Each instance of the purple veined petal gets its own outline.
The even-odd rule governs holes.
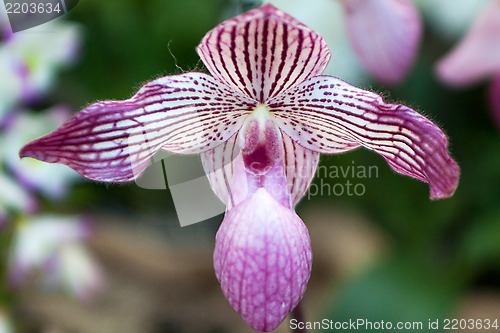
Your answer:
[[[305,195],[314,176],[319,162],[320,153],[304,148],[294,141],[289,136],[282,132],[284,148],[283,158],[287,181],[291,196],[293,206],[295,206],[302,198]]]
[[[245,168],[247,172],[257,176],[267,174],[274,166],[276,161],[282,158],[283,144],[281,134],[266,106],[259,104],[249,117],[247,117],[238,135],[238,144],[241,150]]]
[[[304,293],[311,272],[312,256],[307,228],[295,212],[278,203],[264,188],[260,188],[245,201],[227,212],[225,217],[217,233],[214,255],[214,268],[224,294],[231,305],[254,330],[266,332],[274,330],[296,306]]]
[[[499,71],[493,80],[489,89],[489,98],[494,120],[497,127],[500,131],[500,71]]]
[[[303,147],[322,153],[335,153],[355,148],[361,145],[382,155],[394,171],[429,183],[431,198],[443,198],[452,195],[458,183],[459,173],[458,166],[449,155],[447,149],[448,144],[446,135],[432,122],[414,110],[404,105],[385,103],[379,95],[352,86],[336,78],[327,76],[319,76],[304,83],[268,102],[269,107],[282,131]]]
[[[262,102],[309,78],[322,73],[330,58],[330,53],[323,38],[310,29],[287,14],[271,5],[271,3],[247,12],[220,24],[206,34],[197,48],[198,53],[211,74],[235,89],[257,101]]]
[[[231,190],[236,160],[240,153],[240,149],[236,143],[237,138],[237,134],[234,134],[229,140],[211,150],[201,153],[202,164],[211,186],[214,192],[219,198],[229,208],[235,205],[235,199]]]
[[[261,188],[263,188],[276,202],[289,209],[293,209],[294,208],[292,203],[291,196],[285,172],[284,163],[282,159],[278,159],[266,174],[262,175],[255,175],[249,172],[246,173],[247,177],[247,186],[248,196],[251,196]]]
[[[81,302],[85,304],[90,304],[104,291],[106,284],[106,280],[103,271],[99,264],[83,244],[79,243],[69,243],[60,248],[57,255],[58,263],[53,269],[52,275],[55,283],[61,286],[68,294],[73,296]]]
[[[417,53],[422,29],[420,16],[414,4],[409,0],[352,0],[344,1],[345,19],[348,35],[355,50],[367,70],[378,80],[387,84],[396,84],[402,81],[411,68]]]
[[[285,173],[286,169],[283,160],[279,159],[275,161],[273,166],[263,175],[255,175],[247,170],[244,160],[243,154],[235,144],[236,135],[222,145],[207,152],[201,154],[203,166],[213,190],[217,195],[226,205],[227,211],[240,204],[261,187],[265,188],[274,199],[286,207],[292,208],[289,188],[293,187],[290,182],[295,181],[303,186],[297,175],[288,182]],[[293,160],[293,148],[288,148],[289,160]],[[299,164],[290,164],[288,167],[290,172],[295,172],[294,168]]]
[[[458,86],[463,86],[475,83],[486,78],[494,75],[500,71],[500,1],[491,1],[479,15],[466,35],[456,47],[438,63],[436,68],[437,74],[443,81],[451,85]]]
[[[240,153],[240,147],[236,144],[243,134],[241,129],[239,133],[223,144],[213,149],[201,154],[202,162],[212,188],[217,195],[227,206],[227,211],[244,200],[249,194],[248,181],[250,176],[250,182],[258,182],[260,186],[268,187],[270,193],[279,192],[274,198],[289,207],[289,198],[291,193],[292,207],[296,205],[306,192],[314,176],[319,160],[319,153],[302,147],[282,132],[279,133],[279,142],[270,145],[275,147],[281,146],[281,151],[270,169],[263,175],[251,178],[244,163],[244,152]],[[250,136],[247,140],[257,145],[258,140]],[[274,136],[270,135],[265,142],[273,141]],[[285,176],[286,182],[281,182],[281,173]],[[247,125],[253,125],[247,120],[254,120],[250,118],[246,118]],[[275,132],[270,128],[264,128],[270,132]],[[271,147],[271,152],[263,155],[273,154]],[[256,190],[249,189],[251,193]]]
[[[203,73],[189,73],[159,78],[147,83],[131,98],[123,101],[104,101],[93,104],[76,114],[58,129],[50,134],[27,144],[20,152],[20,157],[31,157],[51,163],[61,163],[69,166],[87,178],[98,181],[115,182],[129,181],[138,177],[147,166],[150,159],[160,148],[176,153],[190,154],[203,152],[212,149],[229,139],[241,126],[246,115],[256,106],[250,99],[233,91],[217,80]]]

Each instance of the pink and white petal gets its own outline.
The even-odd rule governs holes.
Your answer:
[[[431,198],[443,198],[452,195],[458,183],[459,173],[458,166],[449,155],[447,149],[448,144],[446,135],[432,122],[414,110],[404,105],[387,103],[377,94],[354,87],[336,78],[327,76],[319,76],[301,84],[282,95],[270,101],[268,105],[282,131],[303,147],[321,153],[336,153],[362,146],[381,154],[394,171],[429,183]]]
[[[2,210],[7,217],[10,210],[25,213],[32,213],[36,211],[38,207],[38,203],[36,197],[32,195],[29,191],[15,180],[4,173],[0,171],[0,215],[2,215]]]
[[[282,132],[283,143],[284,149],[283,158],[287,181],[293,206],[294,206],[300,201],[307,191],[311,182],[314,177],[317,167],[319,161],[320,153],[303,147],[293,140],[286,134]]]
[[[222,202],[224,202],[228,208],[235,205],[235,200],[232,193],[231,188],[235,166],[237,156],[240,154],[240,150],[237,144],[237,134],[236,134],[228,140],[215,148],[202,153],[201,155],[202,164],[209,181],[212,189]]]
[[[201,154],[202,163],[209,180],[211,187],[216,194],[226,205],[228,210],[245,200],[249,193],[248,175],[245,169],[239,147],[236,143],[237,135],[235,135],[230,140],[215,148]],[[276,163],[284,163],[278,168],[273,168],[270,172],[274,171],[273,175],[268,173],[260,178],[256,176],[257,182],[263,182],[278,181],[279,176],[276,173],[284,170],[286,174],[286,187],[281,190],[291,192],[286,195],[291,196],[293,207],[297,204],[305,194],[314,176],[319,160],[320,153],[302,147],[285,134],[281,132],[283,140],[283,158]],[[275,189],[280,187],[273,183],[268,190],[270,192]]]
[[[500,70],[493,80],[489,89],[489,93],[490,105],[492,110],[493,116],[493,118],[498,129],[500,130]]]
[[[279,94],[289,88],[323,72],[330,58],[330,53],[323,38],[306,26],[284,12],[276,8],[269,3],[259,8],[250,11],[223,22],[207,33],[198,46],[197,51],[210,73],[238,91],[260,102],[264,101]]]
[[[421,18],[415,5],[409,0],[352,0],[343,2],[345,13],[345,21],[348,35],[355,50],[363,64],[371,75],[381,82],[388,84],[396,84],[402,81],[411,68],[417,54],[421,37],[422,27]]]
[[[85,304],[89,304],[93,301],[104,291],[105,285],[105,278],[102,269],[97,261],[83,244],[79,243],[69,243],[61,247],[58,252],[58,261],[54,272],[52,272],[54,281],[60,285],[70,295],[76,297],[76,299]]]
[[[310,275],[312,263],[312,255],[307,228],[295,212],[279,203],[263,188],[258,188],[247,200],[228,211],[217,233],[214,254],[214,269],[224,294],[231,305],[254,330],[261,332],[268,332],[277,328],[290,311],[294,309],[304,294]]]
[[[135,179],[143,172],[152,156],[161,148],[175,153],[190,154],[199,153],[215,148],[230,138],[242,125],[245,116],[256,106],[250,99],[233,91],[217,80],[203,73],[187,73],[179,75],[163,77],[147,83],[131,98],[123,101],[105,101],[92,104],[75,115],[59,128],[50,134],[27,144],[20,152],[20,157],[31,157],[50,163],[61,163],[69,166],[89,179],[108,182],[123,182]]]
[[[500,1],[491,1],[479,15],[466,35],[457,46],[438,63],[436,68],[437,74],[444,82],[454,86],[464,86],[472,84],[494,75],[500,71]]]
[[[65,244],[81,241],[90,235],[90,230],[89,222],[78,217],[50,215],[39,215],[20,225],[12,242],[12,246],[9,255],[9,278],[14,285],[21,285],[27,277],[28,271],[34,268],[39,268],[46,264],[58,249]]]

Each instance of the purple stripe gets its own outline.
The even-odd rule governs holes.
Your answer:
[[[321,74],[329,59],[330,54],[325,42],[321,37],[305,26],[283,12],[267,6],[244,14],[220,24],[207,34],[198,47],[198,53],[209,70],[213,75],[231,87],[259,102],[263,103],[273,96],[310,77]],[[289,55],[292,59],[288,65],[287,61]],[[315,63],[310,61],[316,58]]]
[[[60,162],[66,164],[85,176],[98,181],[125,181],[133,179],[147,166],[149,158],[161,148],[175,152],[190,153],[199,153],[213,148],[227,140],[242,126],[243,116],[252,111],[255,105],[252,101],[242,96],[228,94],[226,88],[214,79],[202,73],[192,73],[158,79],[146,84],[130,100],[101,102],[91,105],[79,113],[54,132],[25,146],[21,152],[21,156],[29,156],[50,162]],[[200,84],[205,88],[211,87],[208,96],[197,90],[199,98],[218,96],[224,103],[183,103],[184,100],[189,100],[194,96],[185,96],[200,88]],[[237,104],[248,106],[235,112],[230,106],[232,100],[237,100]],[[166,93],[149,95],[151,91],[157,91],[161,87],[165,87]],[[156,109],[147,113],[144,109],[151,107]],[[119,123],[126,119],[132,123]],[[158,109],[154,106],[163,105]]]
[[[285,65],[286,61],[286,57],[288,50],[288,25],[282,25],[283,29],[283,35],[281,38],[282,46],[281,53],[279,59],[279,65],[278,70],[275,77],[273,79],[271,87],[268,96],[272,96],[274,91],[276,88],[279,81],[281,77],[281,74]],[[278,24],[277,24],[274,31],[274,34],[277,35]],[[272,50],[274,54],[274,52],[276,50]]]
[[[335,78],[327,77],[319,77],[304,83],[281,96],[270,101],[269,106],[282,130],[303,146],[316,151],[329,152],[329,142],[336,141],[341,144],[332,148],[349,150],[360,144],[381,154],[395,171],[430,183],[432,197],[442,197],[450,195],[456,186],[459,172],[455,162],[447,154],[447,138],[437,126],[413,110],[402,105],[385,103],[378,95],[352,87]],[[318,95],[338,96],[336,98],[317,98]],[[388,134],[386,139],[376,134]],[[348,140],[343,144],[340,139]]]

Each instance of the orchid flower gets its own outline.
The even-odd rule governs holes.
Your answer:
[[[89,179],[107,182],[124,182],[134,180],[144,171],[153,155],[161,149],[182,154],[201,154],[203,165],[214,191],[227,206],[226,215],[216,235],[214,266],[224,294],[232,306],[252,328],[258,331],[274,330],[297,305],[303,295],[311,273],[312,255],[307,228],[293,209],[304,195],[315,173],[320,153],[340,153],[363,146],[382,155],[394,171],[429,183],[431,198],[443,198],[451,195],[457,186],[459,170],[447,151],[447,138],[435,124],[407,106],[387,103],[377,94],[354,87],[334,77],[320,75],[330,59],[330,52],[322,37],[281,10],[268,4],[223,22],[207,33],[196,50],[212,75],[194,72],[158,78],[145,84],[136,94],[127,100],[97,102],[80,111],[54,132],[27,144],[20,152],[21,157],[31,157],[48,162],[66,164]]]
[[[493,79],[489,92],[490,104],[492,108],[497,127],[500,128],[500,0],[492,0],[478,16],[468,32],[458,45],[437,64],[437,75],[445,82],[456,87],[462,87],[471,85],[486,79]]]
[[[395,84],[401,82],[410,70],[415,59],[420,41],[422,29],[421,19],[417,9],[411,0],[343,0],[340,2],[344,5],[345,19],[348,35],[355,50],[364,66],[373,77],[385,84]]]
[[[12,33],[10,29],[5,30],[11,34],[5,34],[6,38],[0,42],[0,95],[0,119],[19,101],[31,102],[47,92],[54,82],[54,78],[59,69],[71,63],[76,57],[78,53],[80,34],[78,26],[69,23],[55,22],[48,23],[22,32]]]
[[[41,281],[45,286],[50,288],[61,287],[81,301],[88,301],[102,289],[103,283],[103,276],[99,267],[92,256],[83,245],[83,241],[89,236],[90,232],[88,221],[75,217],[48,215],[40,215],[35,217],[23,219],[17,225],[9,255],[9,280],[14,287],[26,285],[32,272],[42,272]]]

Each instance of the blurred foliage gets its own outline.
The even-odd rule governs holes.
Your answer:
[[[457,286],[456,282],[452,276],[443,271],[423,270],[421,266],[415,265],[415,261],[408,258],[399,258],[389,260],[375,267],[370,268],[340,286],[334,298],[334,302],[329,306],[330,310],[325,317],[338,322],[347,322],[351,320],[362,319],[373,324],[383,321],[396,326],[397,322],[422,323],[424,328],[423,332],[427,332],[429,320],[433,321],[450,317],[453,305],[456,300]],[[374,329],[364,324],[355,331],[360,332],[373,332]],[[410,330],[402,328],[401,332]],[[399,331],[394,327],[392,331]]]

